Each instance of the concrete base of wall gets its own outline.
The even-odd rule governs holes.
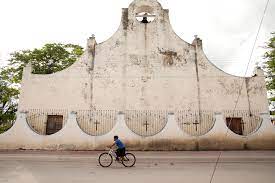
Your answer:
[[[215,113],[215,126],[206,134],[199,137],[192,137],[185,133],[179,128],[174,115],[170,114],[168,117],[168,121],[166,127],[157,135],[150,137],[142,137],[132,132],[125,123],[124,114],[118,114],[115,127],[108,133],[102,136],[91,136],[85,133],[80,129],[76,120],[76,113],[72,112],[68,115],[68,120],[64,128],[55,134],[48,136],[42,136],[35,133],[28,125],[25,113],[19,113],[16,121],[12,128],[6,132],[0,135],[0,149],[3,150],[28,149],[41,150],[103,150],[113,143],[113,136],[118,135],[126,144],[128,149],[135,150],[271,150],[275,150],[275,129],[270,120],[269,115],[265,113],[261,114],[263,121],[261,127],[253,134],[249,136],[239,136],[228,129],[225,123],[223,115],[220,113]]]

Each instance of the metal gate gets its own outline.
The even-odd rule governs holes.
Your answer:
[[[64,109],[29,109],[27,114],[27,118],[26,119],[28,124],[32,130],[41,135],[46,135],[47,133],[47,124],[48,116],[62,116],[62,124],[61,124],[55,129],[59,129],[60,127],[60,125],[62,125],[61,128],[66,124],[68,116],[68,111]]]
[[[210,131],[214,125],[215,122],[214,119],[213,111],[177,111],[176,114],[176,119],[180,128],[186,133],[192,136],[200,136],[204,135]]]
[[[98,136],[103,135],[111,131],[114,126],[116,122],[116,119],[117,111],[113,110],[84,110],[80,111],[77,111],[77,121],[80,128],[86,133],[92,136]]]
[[[129,129],[130,129],[135,133],[141,136],[152,136],[157,134],[162,131],[162,129],[166,126],[168,113],[167,111],[162,111],[144,110],[127,110],[125,113],[125,117],[126,123]]]
[[[260,127],[262,123],[262,118],[260,118],[259,113],[259,111],[255,110],[250,111],[246,110],[234,110],[236,111],[230,110],[224,110],[226,111],[222,111],[226,121],[226,118],[240,118],[242,119],[241,123],[242,129],[242,134],[238,134],[246,136],[251,134],[257,131]],[[234,132],[234,130],[231,130],[235,133],[237,134],[240,132]]]

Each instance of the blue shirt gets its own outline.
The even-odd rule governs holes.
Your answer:
[[[120,149],[125,148],[125,146],[118,138],[115,142],[116,146]]]

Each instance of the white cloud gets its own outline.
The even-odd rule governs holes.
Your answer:
[[[46,43],[53,42],[73,43],[85,46],[86,40],[91,34],[95,34],[98,42],[102,42],[112,36],[119,26],[121,17],[121,8],[127,8],[132,0],[35,0],[9,0],[7,1],[0,1],[0,49],[2,62],[8,58],[8,53],[22,49],[30,49],[41,46]],[[193,35],[197,34],[204,40],[204,49],[209,58],[217,65],[226,71],[234,74],[243,75],[244,70],[249,57],[266,1],[260,0],[211,0],[207,1],[203,0],[168,0],[159,0],[164,8],[170,9],[170,15],[171,23],[177,34],[185,40],[189,42],[193,41]],[[260,48],[268,38],[270,36],[270,32],[275,31],[275,24],[274,20],[275,14],[275,1],[271,1],[269,6],[253,58],[252,67],[256,59],[260,59],[265,50]]]

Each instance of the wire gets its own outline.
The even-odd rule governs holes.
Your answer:
[[[221,156],[222,152],[220,151],[219,155],[215,164],[214,170],[211,176],[211,178],[210,183],[212,183],[214,177],[217,167],[218,164]]]
[[[253,47],[250,54],[249,60],[247,64],[246,70],[244,76],[244,78],[247,74],[252,58],[256,45],[259,35],[260,31],[262,27],[263,21],[266,14],[266,13],[269,3],[270,0],[267,0],[265,8],[263,13],[257,33],[253,46]],[[240,98],[241,94],[245,81],[245,79],[243,79],[242,82],[238,95],[234,108],[233,113],[235,112]],[[210,183],[212,183],[217,167],[219,160],[221,156],[222,152],[220,150],[220,153],[214,168],[214,170],[211,177]],[[230,120],[228,127],[226,132],[224,141],[226,141],[227,135],[229,131],[229,126],[230,128],[233,118],[233,116]]]
[[[247,74],[252,58],[255,48],[259,35],[263,22],[267,9],[268,5],[270,0],[267,0],[267,1],[263,15],[258,29],[256,37],[254,42],[253,47],[251,51],[250,57],[249,58],[249,62],[248,62],[244,76],[244,78]],[[235,104],[233,112],[235,111],[241,95],[241,92],[243,88],[245,81],[246,80],[242,80],[242,84],[240,89],[239,92],[238,97]],[[231,118],[229,125],[230,127],[233,118]],[[227,131],[226,136],[227,136],[229,129],[227,129]]]
[[[253,47],[250,54],[249,61],[248,61],[244,76],[244,78],[247,74],[252,58],[255,48],[259,35],[263,22],[268,6],[270,0],[267,0],[263,15],[258,29],[256,37],[254,42]],[[245,81],[245,79],[243,79],[242,82],[239,92],[237,99],[235,103],[234,109],[233,112],[235,111],[239,101],[241,94]],[[231,118],[229,125],[230,127],[233,118]],[[227,129],[227,131],[226,136],[227,136],[229,129]]]

